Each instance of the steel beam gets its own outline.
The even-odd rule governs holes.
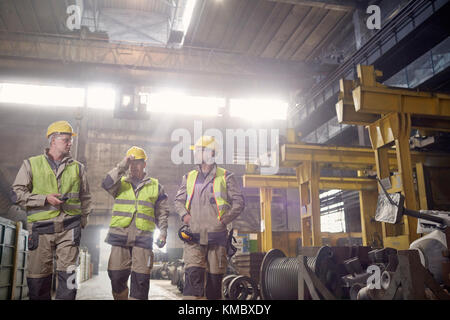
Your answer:
[[[311,64],[292,62],[283,62],[255,57],[250,57],[224,52],[196,49],[180,50],[139,46],[131,44],[114,44],[98,40],[81,40],[74,38],[61,38],[16,34],[0,33],[0,56],[8,57],[49,60],[67,63],[107,65],[135,69],[170,70],[178,72],[189,72],[199,74],[211,74],[253,76],[274,76],[300,83],[305,72],[310,75],[315,74]]]
[[[288,167],[295,167],[305,161],[312,161],[322,163],[334,164],[336,167],[352,169],[358,168],[361,169],[372,169],[375,165],[375,161],[373,155],[373,150],[369,148],[343,147],[324,146],[320,145],[298,144],[286,144],[281,146],[281,166]],[[394,155],[389,158],[389,163],[393,168],[396,164],[395,160]]]
[[[330,177],[323,177],[321,176],[319,180],[319,190],[326,190],[334,189],[345,190],[353,190],[357,191],[364,190],[377,190],[377,184],[376,180],[368,178],[352,178]],[[243,176],[243,186],[247,188],[273,188],[277,189],[294,188],[298,188],[299,183],[296,176],[257,175],[249,175],[247,174]]]
[[[260,188],[260,203],[261,225],[261,244],[262,248],[261,248],[263,252],[267,252],[273,248],[272,237],[272,221],[271,212],[272,192],[272,188]]]
[[[353,100],[356,112],[361,112],[379,114],[385,114],[391,112],[413,114],[419,116],[450,117],[450,95],[444,94],[424,92],[395,88],[390,88],[379,83],[375,79],[381,75],[380,71],[375,71],[374,66],[368,66],[358,65],[357,70],[359,80],[359,84],[352,92]]]
[[[381,247],[382,245],[382,228],[381,224],[375,220],[376,206],[377,206],[378,190],[362,190],[359,192],[360,208],[361,229],[363,244],[364,246]]]
[[[336,111],[338,122],[346,124],[368,126],[381,118],[381,114],[364,112],[362,111],[356,111],[353,99],[352,92],[355,82],[351,80],[340,79],[340,87],[339,100],[336,104]],[[438,118],[428,117],[411,113],[411,127],[415,129],[433,131],[439,131],[450,132],[450,119]],[[442,104],[448,103],[446,99],[438,99],[432,96],[431,100]],[[398,97],[397,101],[399,101],[403,98]]]
[[[415,210],[419,210],[415,193],[412,165],[411,154],[409,143],[409,139],[411,130],[411,119],[409,114],[403,113],[390,113],[369,126],[369,134],[373,149],[377,152],[383,149],[386,150],[395,142],[398,167],[398,172],[401,177],[402,191],[405,196],[405,206],[410,209]],[[404,229],[402,233],[395,236],[405,235],[409,235],[409,244],[420,237],[417,233],[417,218],[403,216]],[[385,164],[377,158],[377,167],[380,168]],[[378,172],[379,178],[386,178],[385,173]],[[409,249],[404,247],[399,249]]]
[[[269,1],[281,3],[286,3],[295,5],[299,5],[313,7],[317,7],[329,10],[346,11],[352,11],[356,8],[358,4],[356,1],[352,0],[339,1],[335,0],[269,0]]]
[[[302,246],[322,246],[322,241],[320,223],[320,204],[319,191],[320,169],[318,162],[306,161],[296,168],[296,172],[299,185],[300,202],[301,212],[300,211],[301,219],[302,241]]]
[[[336,110],[338,122],[341,123],[356,125],[367,125],[377,120],[381,117],[375,114],[359,113],[355,112],[355,107],[353,101],[352,91],[354,86],[354,81],[350,80],[341,79],[339,82],[340,91],[339,94],[339,99],[336,105]]]
[[[318,145],[306,144],[285,144],[281,146],[281,166],[295,168],[304,161],[312,161],[324,164],[330,164],[337,168],[346,169],[364,169],[375,170],[376,166],[374,155],[374,150],[370,148],[358,147],[342,147]],[[447,166],[450,161],[450,155],[443,153],[431,153],[417,152],[411,151],[412,164],[420,162],[426,165],[441,166]],[[386,157],[384,161],[389,164],[389,169],[394,169],[398,167],[396,154],[396,150],[386,150]]]
[[[417,162],[416,167],[417,184],[419,197],[419,202],[421,210],[428,210],[428,203],[427,198],[426,183],[425,178],[424,167],[422,163],[418,163]]]

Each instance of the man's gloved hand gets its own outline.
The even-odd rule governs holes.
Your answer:
[[[157,239],[156,243],[159,248],[163,248],[165,246],[166,242],[166,237],[164,236],[160,236],[158,240]]]
[[[135,156],[132,155],[124,157],[124,159],[119,163],[119,167],[123,170],[125,171],[129,169],[130,164],[133,159],[134,161],[134,157]]]

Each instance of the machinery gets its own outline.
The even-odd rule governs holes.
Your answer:
[[[222,281],[222,298],[225,300],[256,300],[260,299],[259,277],[255,276],[255,270],[257,274],[261,265],[264,253],[258,252],[253,252],[251,253],[242,253],[237,255],[232,259],[229,255],[228,260],[227,274]]]
[[[237,275],[234,274],[225,276],[222,282],[222,296],[224,300],[257,300],[260,295],[259,291],[258,284],[255,280],[247,276],[241,275]]]
[[[382,222],[394,224],[401,222],[404,215],[419,218],[418,227],[419,231],[428,228],[435,229],[431,233],[414,241],[410,246],[410,250],[402,250],[396,255],[390,256],[391,268],[383,272],[381,276],[381,288],[376,289],[364,288],[358,294],[358,299],[392,299],[396,297],[404,299],[435,299],[450,300],[450,295],[448,291],[450,283],[450,263],[448,245],[450,238],[450,213],[427,210],[414,211],[403,207],[404,197],[401,193],[389,194],[379,180],[383,192],[379,196],[375,220]]]
[[[260,282],[262,299],[270,300],[274,299],[325,300],[343,299],[362,300],[410,300],[427,299],[450,300],[450,263],[448,245],[450,238],[450,213],[426,210],[416,211],[403,207],[404,196],[400,193],[389,195],[379,180],[383,192],[379,195],[375,219],[380,222],[395,224],[403,221],[403,215],[420,219],[418,225],[419,231],[427,230],[432,232],[411,243],[409,250],[399,250],[392,248],[373,249],[369,247],[304,247],[300,256],[294,258],[286,257],[283,252],[277,249],[272,249],[265,256],[261,267]]]

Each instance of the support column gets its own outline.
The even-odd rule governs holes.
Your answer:
[[[425,178],[424,169],[423,163],[418,162],[417,164],[416,162],[416,173],[418,189],[419,197],[419,201],[420,209],[423,210],[428,210],[428,206],[427,195]]]
[[[320,168],[318,163],[310,161],[306,161],[297,168],[297,177],[299,185],[300,203],[301,206],[300,211],[301,219],[302,241],[303,246],[320,246],[322,242],[321,236],[320,219],[320,205],[319,190]]]
[[[371,246],[375,248],[381,248],[383,244],[382,241],[383,237],[382,226],[380,222],[375,221],[375,216],[377,203],[378,193],[376,190],[363,190],[359,192],[360,205],[361,225],[361,230],[363,242],[363,246]]]
[[[409,140],[411,129],[411,119],[409,114],[401,113],[398,113],[395,118],[399,125],[399,131],[395,141],[396,151],[398,166],[398,170],[402,180],[403,192],[405,196],[405,206],[410,209],[415,210],[419,210],[417,203],[414,186],[413,173]],[[405,234],[409,234],[409,240],[412,242],[420,237],[417,233],[417,218],[407,216],[403,216],[403,220],[405,229]]]
[[[267,252],[273,248],[272,237],[272,221],[271,212],[272,192],[272,188],[260,188],[260,202],[261,224],[261,248],[263,252]]]
[[[384,179],[388,178],[392,187],[387,191],[392,192],[401,191],[405,197],[405,206],[410,209],[414,210],[418,210],[412,173],[412,166],[409,139],[411,128],[411,119],[409,114],[401,113],[389,113],[369,126],[369,133],[372,146],[375,152],[375,156],[377,167],[377,174],[380,179]],[[393,247],[402,250],[409,248],[409,244],[418,238],[417,229],[417,219],[412,217],[403,216],[403,224],[395,225],[391,225],[383,224],[383,242],[385,247]],[[390,171],[387,153],[390,147],[395,144],[396,150],[396,154],[398,170],[398,176],[401,180],[397,182],[394,176],[390,176]]]

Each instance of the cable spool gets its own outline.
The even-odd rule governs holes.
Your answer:
[[[229,292],[229,285],[232,280],[238,276],[236,275],[232,274],[234,275],[229,275],[224,277],[222,281],[222,297],[224,300],[228,300],[230,299]]]
[[[338,265],[334,262],[333,257],[333,252],[330,247],[326,246],[320,248],[315,257],[307,257],[307,263],[308,267],[312,270],[321,281],[330,291],[333,295],[337,297],[341,297],[343,293],[340,279]]]
[[[297,258],[286,258],[285,254],[280,249],[272,249],[264,256],[260,271],[261,293],[262,300],[293,300],[297,299],[298,293],[298,273],[300,265]]]
[[[261,295],[264,300],[294,300],[298,299],[298,275],[300,267],[300,263],[298,258],[288,258],[280,249],[272,249],[266,255],[263,260],[260,273],[261,289]],[[333,253],[329,247],[325,246],[320,248],[315,257],[306,257],[306,264],[336,297],[340,297],[342,289],[340,285],[338,268],[332,259]]]
[[[228,293],[230,300],[257,300],[259,294],[258,285],[256,281],[251,278],[246,276],[241,275],[232,279],[228,287]]]

